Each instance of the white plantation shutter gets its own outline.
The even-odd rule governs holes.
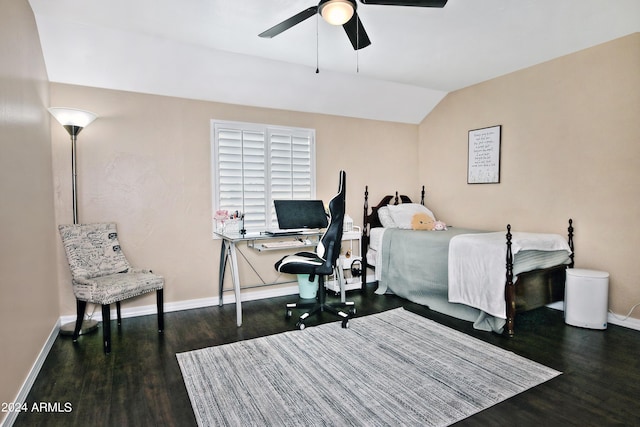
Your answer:
[[[223,209],[245,213],[245,228],[255,231],[278,227],[273,204],[274,199],[315,199],[315,131],[311,129],[291,128],[245,123],[212,121],[212,167],[213,211]]]
[[[311,199],[315,197],[314,177],[312,163],[312,136],[307,132],[293,131],[285,132],[281,130],[272,130],[267,136],[270,143],[270,169],[271,175],[270,186],[271,200],[280,199]],[[272,228],[277,226],[273,204],[271,204],[272,219]]]

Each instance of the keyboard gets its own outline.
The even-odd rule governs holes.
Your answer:
[[[278,248],[297,247],[306,246],[306,244],[302,241],[296,240],[292,240],[290,241],[286,241],[266,242],[262,243],[262,246],[266,248]]]

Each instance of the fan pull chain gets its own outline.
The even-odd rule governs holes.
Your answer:
[[[360,47],[359,42],[359,37],[360,29],[359,27],[360,21],[356,14],[356,48],[357,46],[356,53],[356,73],[359,74],[359,51]]]
[[[319,14],[316,14],[316,72],[317,75],[319,72]]]

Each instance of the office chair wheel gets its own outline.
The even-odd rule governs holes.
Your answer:
[[[300,330],[304,330],[306,326],[303,322],[300,321],[296,323],[296,328],[297,326]]]
[[[342,321],[342,328],[346,329],[349,328],[349,323],[348,319],[346,319]]]
[[[292,316],[292,310],[288,309],[287,308],[285,315],[285,319],[289,320]]]
[[[354,307],[349,309],[349,314],[353,316],[354,315],[356,314],[356,308]]]

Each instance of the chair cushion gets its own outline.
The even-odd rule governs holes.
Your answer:
[[[293,255],[285,256],[275,264],[275,269],[280,272],[295,274],[330,274],[331,270],[325,272],[322,268],[325,264],[325,260],[319,257],[315,253],[307,252],[302,252]]]
[[[120,247],[115,223],[97,223],[95,224],[83,224],[59,225],[59,230],[73,278],[90,278],[128,271],[131,267]]]
[[[119,273],[98,277],[73,279],[73,287],[74,293],[77,299],[97,304],[109,304],[163,288],[164,282],[164,277],[145,271],[134,271],[136,272]]]

